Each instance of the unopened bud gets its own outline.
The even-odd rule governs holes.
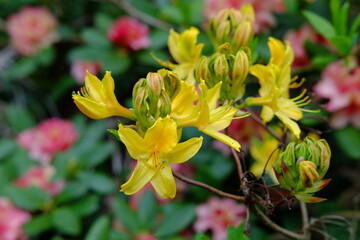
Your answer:
[[[279,182],[283,187],[292,192],[293,195],[300,200],[306,202],[319,202],[325,200],[325,199],[314,197],[313,194],[320,190],[328,184],[329,180],[322,180],[322,179],[329,167],[330,161],[330,150],[325,140],[323,139],[319,140],[315,140],[307,136],[303,142],[299,143],[292,142],[288,145],[283,153],[279,155],[274,165],[274,169]]]
[[[176,73],[173,72],[165,69],[161,69],[157,72],[163,77],[164,85],[164,87],[166,92],[170,98],[170,99],[174,99],[180,90],[181,86],[181,81]]]
[[[196,66],[195,71],[195,76],[200,82],[200,79],[202,79],[206,82],[209,81],[210,77],[211,77],[209,69],[209,61],[208,57],[204,56],[202,56],[199,60]]]
[[[243,21],[235,28],[233,39],[232,37],[231,42],[235,49],[239,49],[240,47],[247,46],[253,37],[254,33],[254,30],[251,22],[247,21]]]
[[[227,77],[229,73],[229,68],[226,57],[224,54],[220,54],[215,58],[214,63],[214,70],[215,76],[222,79]]]
[[[244,83],[249,71],[249,65],[250,65],[248,56],[247,55],[243,50],[239,50],[236,55],[235,58],[232,68],[232,84],[230,92],[232,99],[236,100],[240,99],[243,95],[245,90],[245,86]]]
[[[160,113],[160,117],[165,117],[171,113],[172,105],[171,99],[170,98],[166,92],[163,92],[160,97],[159,99],[160,103],[159,111]]]
[[[160,95],[164,85],[162,76],[160,74],[152,72],[148,73],[146,78],[147,82],[147,85],[149,90],[149,94],[159,97],[160,97]]]

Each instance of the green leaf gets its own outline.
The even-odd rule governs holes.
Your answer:
[[[227,239],[230,240],[249,240],[249,238],[244,232],[245,225],[245,221],[239,225],[239,226],[235,228],[236,227],[229,226],[227,230]]]
[[[121,141],[121,139],[120,139],[118,131],[115,129],[107,129],[107,131],[111,133],[117,140]]]
[[[37,215],[32,217],[23,227],[24,230],[27,234],[32,235],[37,235],[48,230],[52,228],[53,224],[52,220],[52,216],[48,214],[45,214],[41,215]]]
[[[52,214],[52,220],[56,229],[66,234],[72,235],[76,235],[80,233],[81,229],[80,219],[79,218],[71,209],[65,208],[57,208]]]
[[[140,199],[138,206],[138,213],[139,219],[144,226],[148,229],[150,228],[157,214],[158,210],[157,200],[156,199],[152,191],[148,190],[143,193],[143,194]]]
[[[339,24],[340,24],[339,17],[340,13],[339,8],[340,10],[340,4],[341,4],[340,0],[331,0],[330,3],[330,8],[332,19],[333,24],[334,22],[334,26],[335,28],[337,33],[339,33],[339,29],[341,28]]]
[[[106,193],[111,193],[115,192],[116,187],[113,179],[106,175],[88,171],[84,172],[81,172],[80,179],[87,184],[89,188],[99,193],[108,194]]]
[[[339,146],[344,152],[347,156],[351,158],[358,159],[360,158],[360,147],[359,149],[360,143],[360,130],[356,129],[352,127],[345,127],[347,128],[340,129],[335,131],[335,136]]]
[[[100,217],[91,225],[89,232],[86,235],[85,240],[107,240],[109,239],[110,221],[109,217],[104,215]]]
[[[352,49],[352,40],[347,36],[335,36],[329,39],[329,41],[335,46],[338,51],[340,55],[345,56],[347,56],[350,52]]]
[[[346,35],[347,31],[348,18],[348,14],[349,6],[350,6],[348,2],[345,2],[341,7],[340,9],[338,23],[338,29],[337,34],[340,35]],[[336,24],[335,22],[334,24]]]
[[[94,20],[96,28],[100,29],[101,31],[106,32],[109,30],[111,26],[113,21],[108,15],[108,14],[101,13],[97,13]]]
[[[85,167],[92,168],[97,166],[107,160],[114,150],[112,142],[107,142],[103,143],[99,143],[95,145],[85,153],[81,156],[82,161],[81,161],[84,165]]]
[[[43,204],[51,199],[51,198],[50,194],[36,187],[22,188],[21,188],[14,186],[9,185],[4,188],[4,192],[5,196],[9,197],[14,204],[19,207],[28,210],[38,210]]]
[[[205,234],[201,233],[197,233],[192,240],[210,240],[210,238]]]
[[[114,201],[112,207],[116,217],[129,231],[133,233],[137,233],[139,231],[140,227],[139,220],[138,220],[136,215],[130,208],[128,203],[123,196],[117,196]]]
[[[303,13],[305,17],[314,28],[315,29],[323,36],[328,39],[329,39],[335,36],[336,34],[334,27],[333,27],[329,21],[321,16],[309,11],[303,11]]]
[[[357,32],[358,34],[360,23],[360,15],[359,13],[355,19],[354,19],[350,28],[350,36],[352,36],[356,34]]]
[[[322,69],[328,65],[328,64],[337,60],[337,56],[331,55],[319,55],[314,57],[313,57],[312,61],[312,65],[320,69]]]
[[[99,205],[99,197],[96,195],[89,195],[91,196],[87,196],[80,199],[74,203],[70,205],[67,205],[68,207],[78,215],[81,216],[87,216],[93,213],[98,209]]]
[[[95,29],[91,29],[89,28],[84,30],[83,30],[81,34],[82,38],[86,41],[87,44],[94,47],[99,47],[104,49],[105,51],[105,48],[110,48],[111,46],[111,44],[107,38],[106,35],[99,31]]]
[[[63,203],[68,201],[73,200],[82,196],[86,193],[88,189],[88,185],[84,182],[77,180],[78,181],[69,182],[65,187],[61,193],[56,197],[57,202],[59,203]]]
[[[119,232],[115,231],[111,231],[110,234],[109,240],[132,240],[132,238],[131,238],[124,233]]]
[[[36,122],[33,116],[29,111],[29,110],[24,107],[15,105],[11,105],[6,109],[5,113],[5,117],[7,121],[9,126],[11,127],[14,132],[18,133],[32,127],[36,125]],[[21,121],[18,120],[21,119]]]
[[[14,140],[6,139],[1,139],[0,142],[0,161],[5,160],[6,157],[8,156],[17,149],[17,145],[15,141]]]
[[[163,220],[158,227],[155,232],[156,237],[161,239],[167,236],[169,236],[175,234],[179,232],[191,224],[191,223],[195,217],[195,206],[191,205],[180,205],[178,206],[170,205],[171,207],[168,212],[166,212]]]

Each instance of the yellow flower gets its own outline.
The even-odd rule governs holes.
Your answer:
[[[218,140],[223,142],[238,151],[240,151],[240,144],[235,140],[225,134],[220,132],[229,126],[235,115],[238,111],[237,109],[229,105],[225,105],[217,107],[217,102],[219,98],[222,81],[220,82],[210,89],[209,90],[203,80],[199,86],[201,93],[200,97],[198,96],[194,86],[184,82],[181,83],[181,88],[179,94],[172,100],[172,111],[170,116],[177,122],[178,127],[185,127],[190,126],[197,127],[198,130]],[[196,104],[193,101],[199,100]]]
[[[296,121],[301,119],[303,116],[303,111],[310,111],[300,108],[310,102],[309,97],[304,97],[305,91],[295,98],[290,98],[289,89],[299,87],[301,84],[295,82],[296,78],[291,78],[291,66],[294,57],[292,48],[287,41],[285,46],[281,41],[270,37],[268,45],[270,49],[271,57],[269,64],[267,66],[258,64],[250,67],[250,73],[259,79],[260,86],[259,93],[260,97],[248,97],[245,102],[248,106],[259,105],[263,106],[261,117],[265,123],[272,120],[275,114],[299,139],[301,131]]]
[[[132,110],[126,108],[119,104],[114,93],[114,80],[111,75],[111,71],[107,71],[104,77],[101,82],[96,76],[91,74],[87,71],[85,78],[85,87],[81,88],[80,92],[74,93],[73,92],[72,97],[76,105],[80,110],[83,113],[89,117],[95,119],[99,119],[106,118],[112,116],[119,116],[128,118],[134,120],[135,116]]]
[[[188,160],[196,154],[202,145],[202,137],[196,138],[192,138],[182,143],[178,143],[177,124],[168,116],[164,118],[158,118],[154,125],[148,129],[143,138],[134,130],[130,128],[126,128],[122,125],[119,125],[118,133],[121,140],[125,145],[132,158],[138,160],[137,164],[129,180],[121,186],[121,191],[128,195],[134,194],[142,188],[149,181],[160,196],[164,198],[174,198],[176,193],[176,187],[174,178],[172,174],[171,164],[183,163]]]
[[[195,83],[195,79],[194,75],[195,65],[199,58],[204,44],[197,44],[197,37],[199,33],[199,29],[192,27],[179,34],[172,29],[170,30],[170,34],[168,40],[168,47],[171,55],[177,64],[174,64],[167,61],[166,62],[159,59],[156,59],[160,64],[172,70],[179,75],[179,78],[193,84]]]

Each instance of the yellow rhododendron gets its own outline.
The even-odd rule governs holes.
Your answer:
[[[301,131],[296,121],[301,119],[303,115],[302,111],[308,111],[301,108],[303,106],[309,103],[308,97],[304,97],[305,91],[295,98],[290,98],[289,89],[298,87],[301,84],[293,82],[297,79],[295,78],[291,78],[291,66],[294,57],[292,49],[288,42],[284,45],[281,41],[271,37],[268,44],[270,49],[271,57],[269,64],[265,66],[266,65],[257,64],[250,67],[250,73],[259,79],[260,86],[259,93],[260,97],[250,97],[246,99],[246,104],[249,106],[258,105],[263,106],[261,117],[265,123],[272,120],[275,115],[292,131],[297,138],[300,138]]]
[[[96,76],[91,74],[87,71],[85,78],[85,87],[81,88],[80,92],[74,93],[73,92],[72,97],[76,105],[82,113],[93,119],[100,119],[109,117],[114,116],[120,116],[135,120],[135,116],[132,110],[126,108],[119,104],[114,93],[115,85],[110,71],[107,71],[104,77],[101,82]]]
[[[131,157],[137,160],[137,164],[129,180],[121,186],[121,191],[129,195],[136,193],[149,181],[160,196],[164,198],[174,198],[176,194],[176,185],[171,168],[171,164],[175,164],[182,163],[188,160],[196,154],[202,145],[202,137],[192,138],[182,143],[178,143],[177,124],[168,116],[164,118],[158,118],[154,125],[148,129],[143,137],[138,134],[135,130],[119,125],[118,133],[121,140],[125,145]]]
[[[180,79],[187,81],[189,83],[194,84],[195,82],[194,72],[196,63],[200,57],[201,52],[203,48],[204,44],[197,44],[197,37],[199,33],[198,29],[194,27],[185,30],[179,34],[172,29],[170,30],[170,34],[168,40],[168,47],[171,55],[177,64],[170,63],[169,61],[163,61],[156,59],[160,64],[170,69],[179,75]]]
[[[223,130],[229,126],[235,115],[239,110],[229,105],[217,106],[217,102],[219,98],[222,81],[220,82],[210,89],[209,90],[203,80],[199,86],[201,93],[199,98],[194,86],[182,81],[180,91],[172,102],[172,111],[170,116],[177,122],[178,127],[185,127],[190,126],[197,127],[198,130],[226,144],[238,151],[240,151],[240,145],[236,140],[219,131]],[[196,104],[193,102],[197,100]]]

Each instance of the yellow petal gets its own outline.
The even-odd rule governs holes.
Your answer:
[[[88,98],[83,97],[77,94],[73,94],[72,97],[74,100],[74,102],[81,112],[87,116],[93,119],[100,119],[105,118],[111,116],[108,111],[106,107],[102,104],[96,102]]]
[[[121,140],[125,145],[131,157],[135,159],[148,159],[152,152],[150,151],[152,150],[148,142],[147,142],[141,137],[140,137],[138,133],[132,129],[128,128],[126,128],[122,125],[120,123],[118,133]]]
[[[194,114],[195,108],[194,102],[198,99],[198,95],[194,87],[194,85],[189,84],[183,81],[181,81],[181,88],[179,92],[172,102],[172,106],[171,117],[177,120],[180,119],[184,119],[188,117],[193,114]]]
[[[289,99],[281,98],[278,102],[279,108],[282,112],[292,119],[296,120],[300,120],[303,116],[303,114],[299,107],[293,101]]]
[[[209,127],[210,127],[215,130],[218,131],[222,130],[228,127],[232,121],[234,116],[238,111],[238,110],[230,106],[228,106],[224,105],[224,106],[219,107],[210,112],[210,118],[209,123],[210,121]]]
[[[165,159],[170,163],[182,163],[188,160],[194,156],[198,151],[201,147],[203,138],[199,137],[200,138],[192,138],[184,142],[180,143],[170,152],[162,156],[161,157],[161,158]]]
[[[156,192],[163,198],[174,198],[176,194],[176,187],[175,180],[172,174],[171,166],[170,164],[165,162],[163,165],[152,178],[150,181]]]
[[[274,114],[286,125],[284,126],[287,126],[299,140],[300,136],[301,131],[297,123],[289,118],[287,115],[280,111],[279,111]]]
[[[101,92],[102,88],[102,84],[100,80],[94,75],[93,75],[87,71],[85,77],[85,86],[87,90],[95,101],[100,102],[104,102],[104,97]]]
[[[237,141],[230,137],[226,135],[211,128],[208,127],[204,129],[201,131],[208,135],[224,143],[233,148],[237,151],[239,152],[241,147],[239,143]]]
[[[172,29],[170,29],[170,31],[168,41],[168,48],[172,57],[175,61],[179,63],[182,59],[180,54],[179,53],[178,49],[178,45],[180,37],[180,35]]]
[[[274,112],[271,108],[267,106],[263,106],[261,113],[261,115],[260,116],[264,123],[270,122],[273,118],[274,116]]]
[[[111,73],[110,71],[106,71],[106,73],[103,79],[102,80],[102,88],[104,95],[108,97],[112,100],[117,102],[116,98],[114,93],[115,87],[114,79],[112,78]]]
[[[142,161],[138,161],[138,162],[130,178],[125,184],[121,185],[121,189],[120,191],[126,193],[124,194],[130,195],[135,193],[139,191],[146,183],[150,181],[151,177],[152,179],[156,173],[156,170],[152,168],[147,167]]]
[[[158,118],[154,125],[148,129],[146,133],[144,138],[145,142],[151,146],[151,148],[162,153],[166,153],[171,151],[177,144],[178,143],[177,134],[177,126],[174,120],[168,116],[164,118]]]

